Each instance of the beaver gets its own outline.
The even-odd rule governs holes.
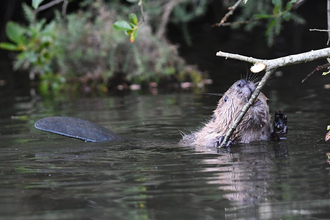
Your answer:
[[[255,84],[243,78],[232,85],[223,96],[220,100],[211,120],[200,130],[188,135],[184,135],[179,144],[186,146],[219,146],[234,120],[237,118],[242,108],[248,101],[255,89]],[[275,112],[274,130],[270,123],[269,108],[267,104],[267,98],[264,94],[260,93],[258,97],[246,114],[241,122],[236,129],[228,142],[227,146],[237,143],[247,143],[260,140],[267,140],[271,138],[278,139],[282,139],[286,137],[287,129],[287,117],[283,115],[283,111],[279,111]],[[49,117],[38,120],[35,124],[35,128],[45,131],[93,142],[112,141],[122,141],[123,139],[112,132],[101,126],[82,119],[70,117]]]
[[[218,104],[210,121],[206,123],[204,127],[197,131],[190,134],[184,135],[182,139],[179,143],[180,145],[189,146],[219,146],[235,120],[239,115],[243,107],[248,101],[257,86],[251,81],[241,79],[233,84],[225,93],[219,101]],[[283,115],[283,111],[278,111],[275,113],[274,130],[271,125],[270,120],[269,108],[267,104],[267,97],[261,92],[256,100],[247,112],[238,126],[235,130],[227,144],[227,146],[238,143],[249,143],[255,141],[274,139],[284,139],[287,132],[287,117]]]

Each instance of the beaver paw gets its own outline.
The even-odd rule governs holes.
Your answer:
[[[287,116],[283,114],[283,110],[277,110],[275,114],[275,118],[273,124],[274,130],[272,134],[273,138],[276,139],[286,139],[287,131],[288,133],[287,122]]]
[[[222,142],[223,142],[224,138],[224,136],[220,136],[218,142],[217,140],[214,145],[217,149],[218,148],[220,147]],[[230,147],[232,145],[232,141],[228,140],[225,146],[226,147]]]

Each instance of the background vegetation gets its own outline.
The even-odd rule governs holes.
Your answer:
[[[177,46],[170,44],[166,38],[166,28],[169,23],[174,23],[178,25],[187,46],[192,44],[191,36],[188,30],[188,22],[205,13],[208,1],[204,0],[197,1],[179,0],[142,1],[132,0],[126,2],[117,0],[110,1],[96,0],[85,0],[80,5],[80,10],[67,16],[64,10],[57,12],[55,18],[48,21],[39,17],[40,5],[43,1],[32,1],[34,9],[23,3],[23,7],[28,26],[23,26],[10,21],[7,25],[7,34],[11,43],[1,42],[1,48],[19,52],[14,64],[14,69],[24,69],[29,71],[31,79],[40,78],[40,91],[44,94],[70,90],[88,92],[92,91],[105,92],[111,89],[123,89],[135,84],[148,86],[149,82],[154,82],[160,84],[178,84],[184,82],[189,82],[193,85],[204,86],[206,75],[197,70],[196,66],[188,66],[184,60],[179,56]],[[265,27],[269,45],[273,44],[274,36],[280,32],[283,22],[292,19],[300,24],[304,21],[292,12],[292,6],[296,1],[267,0],[269,1],[248,1],[240,6],[245,8],[234,18],[235,22],[230,25],[249,24],[245,27],[249,30],[258,25]],[[121,32],[114,29],[113,25],[116,21],[127,20],[130,13],[135,13],[138,18],[136,39],[133,43]],[[232,5],[236,1],[224,1],[224,6]],[[68,2],[62,0],[63,4]]]

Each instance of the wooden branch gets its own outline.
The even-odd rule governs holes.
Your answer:
[[[324,69],[328,69],[330,67],[330,63],[329,63],[319,66],[313,70],[310,74],[306,75],[308,76],[302,80],[302,83],[306,81],[313,73],[314,75],[314,72]]]
[[[220,51],[215,54],[218,56],[228,58],[235,59],[255,64],[258,63],[262,63],[266,65],[266,69],[270,69],[275,68],[291,65],[308,62],[318,59],[330,57],[330,48],[323,48],[325,49],[313,50],[309,52],[308,52],[292,55],[274,59],[270,60],[265,60],[248,57],[236,54],[234,54],[223,52]]]
[[[46,4],[41,6],[37,9],[35,10],[35,14],[36,13],[43,10],[47,9],[51,7],[64,1],[66,0],[55,0],[53,1],[52,1]]]
[[[320,29],[309,29],[309,31],[313,31],[324,32],[330,32],[330,30]]]
[[[140,5],[142,19],[142,23],[145,22],[145,17],[143,7],[143,1],[141,0],[138,2],[139,7]]]
[[[252,105],[257,98],[261,90],[266,83],[270,76],[275,72],[277,68],[289,65],[297,64],[305,62],[309,62],[317,59],[326,58],[330,57],[330,48],[321,49],[317,50],[284,57],[269,60],[265,60],[248,57],[240,55],[223,52],[220,51],[216,53],[217,56],[239,60],[252,63],[256,66],[256,65],[260,66],[260,64],[264,65],[266,69],[266,72],[262,79],[246,104],[241,111],[240,115],[236,119],[227,133],[219,148],[226,146],[227,143],[230,137],[237,127],[241,121],[248,110]],[[259,72],[263,70],[263,68],[260,68]]]
[[[248,24],[256,21],[261,20],[261,18],[258,18],[254,19],[243,21],[230,22],[222,23],[221,26],[230,26],[235,25]],[[215,24],[214,26],[216,26]]]
[[[67,9],[68,1],[69,0],[64,0],[64,2],[62,8],[62,16],[64,16],[65,18]]]
[[[229,18],[230,14],[231,16],[235,10],[238,6],[243,0],[238,0],[233,6],[229,7],[229,11],[226,14],[221,20],[220,22],[213,25],[212,26],[212,27],[217,26],[222,26],[226,21]]]
[[[330,28],[330,1],[328,0],[327,3],[327,25],[329,31]],[[328,38],[327,45],[329,45],[330,39],[330,32],[328,32]]]
[[[161,22],[159,26],[158,30],[156,34],[157,38],[159,38],[163,37],[164,34],[166,29],[166,26],[169,20],[170,15],[176,5],[180,4],[183,1],[181,0],[173,0],[169,2],[164,6],[164,12],[162,16]]]

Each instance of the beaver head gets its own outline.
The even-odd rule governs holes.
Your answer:
[[[194,145],[214,146],[214,144],[221,136],[225,136],[233,123],[239,115],[242,109],[249,99],[256,88],[253,82],[242,79],[233,84],[226,92],[220,100],[211,120],[200,130],[192,134],[192,136],[187,138],[194,141],[188,143]],[[267,104],[267,98],[264,94],[260,93],[257,99],[248,111],[232,135],[230,140],[234,143],[248,143],[252,141],[262,140],[266,140],[270,137],[271,129],[269,112],[269,108]]]

